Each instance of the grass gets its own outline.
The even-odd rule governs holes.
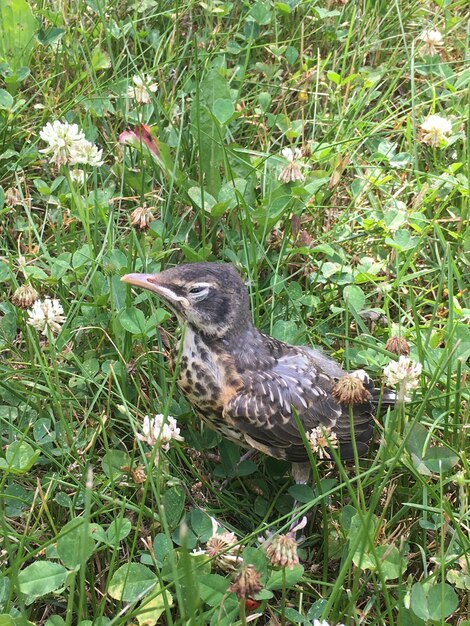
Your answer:
[[[316,618],[332,625],[470,625],[469,412],[468,195],[468,13],[465,1],[284,2],[116,2],[36,2],[31,12],[18,0],[21,28],[14,44],[8,43],[12,14],[0,0],[4,37],[0,42],[0,156],[0,428],[1,624],[115,626],[131,624],[312,624]],[[194,260],[232,261],[249,284],[254,321],[262,330],[292,343],[318,345],[350,368],[365,367],[379,384],[385,367],[394,356],[384,348],[388,338],[399,333],[411,345],[411,358],[424,367],[412,401],[380,417],[368,458],[354,465],[314,463],[315,482],[295,487],[286,464],[262,456],[237,468],[239,449],[206,429],[177,389],[166,356],[179,335],[174,321],[158,300],[145,293],[133,293],[118,279],[129,271],[153,271]],[[85,184],[74,182],[68,167],[51,164],[38,131],[54,119],[77,124],[104,153],[102,166],[86,168]],[[228,589],[235,575],[202,552],[214,531],[211,519],[235,534],[239,557],[259,571],[263,590],[247,606]],[[309,518],[299,550],[300,564],[290,569],[273,567],[257,537],[286,530],[295,498]],[[10,298],[26,282],[63,305],[66,319],[59,334],[40,335]],[[185,441],[160,454],[137,438],[145,414],[175,416]],[[420,126],[430,113],[450,119],[453,129],[438,147],[426,144]],[[304,180],[283,184],[277,178],[287,163],[280,150],[301,147]],[[126,96],[134,77],[150,74],[159,85],[146,105]],[[119,140],[122,131],[148,124],[157,156],[138,139],[130,146]],[[438,28],[444,39],[435,54],[427,54],[419,33]],[[154,218],[142,232],[131,224],[131,212],[146,203]],[[223,478],[232,480],[221,492]]]

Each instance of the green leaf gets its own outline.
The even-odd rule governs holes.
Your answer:
[[[425,465],[432,473],[438,474],[448,471],[458,464],[460,460],[459,456],[446,446],[433,446],[428,449],[424,458],[423,461]]]
[[[107,538],[106,533],[104,529],[100,524],[96,523],[89,523],[89,531],[90,535],[95,541],[100,542],[107,543]]]
[[[337,85],[340,85],[341,83],[341,76],[337,73],[333,71],[328,71],[327,74],[327,78]]]
[[[11,585],[10,578],[0,573],[0,610],[3,610],[5,605],[8,600],[10,592]]]
[[[101,48],[97,47],[92,51],[91,64],[92,68],[96,71],[107,69],[111,68],[111,60],[108,54],[100,49]]]
[[[416,616],[426,621],[441,621],[449,616],[458,607],[458,596],[452,587],[446,583],[439,584],[421,583],[415,583],[412,588],[411,595],[411,608]]]
[[[288,493],[297,501],[301,503],[307,503],[313,501],[315,498],[315,494],[313,490],[309,485],[303,484],[295,484],[289,488]]]
[[[204,208],[205,212],[211,213],[212,208],[217,204],[217,201],[211,194],[204,190],[204,194],[200,187],[192,187],[188,190],[188,194],[191,199],[198,208]]]
[[[115,546],[121,541],[127,537],[131,531],[132,525],[129,519],[125,518],[118,518],[113,520],[107,530],[107,541],[110,545]]]
[[[184,510],[185,500],[185,495],[184,490],[180,487],[175,486],[167,490],[164,495],[163,500],[164,509],[168,525],[172,528],[176,526],[180,520]]]
[[[283,2],[276,2],[275,4],[275,8],[281,13],[288,15],[290,15],[292,12],[291,8],[287,3]]]
[[[80,565],[86,562],[93,553],[95,549],[95,541],[90,535],[89,523],[84,518],[77,518],[72,520],[63,527],[57,542],[57,552],[62,561],[67,568],[75,571],[79,569]]]
[[[89,266],[92,261],[93,257],[90,251],[90,247],[87,243],[73,253],[72,260],[72,266],[75,270],[84,266],[84,265]]]
[[[348,540],[356,545],[356,551],[353,556],[353,561],[356,566],[363,570],[368,569],[374,570],[376,566],[376,560],[369,554],[370,544],[374,542],[379,522],[377,516],[373,515],[369,520],[358,512],[351,519],[348,535]],[[356,544],[358,535],[361,535],[361,539]],[[366,523],[369,526],[365,527]]]
[[[65,29],[61,28],[53,27],[45,29],[41,28],[37,34],[37,38],[38,42],[42,45],[51,45],[58,42],[62,38],[66,31]]]
[[[244,565],[252,564],[262,577],[267,573],[268,563],[266,553],[261,547],[257,548],[249,546],[244,549],[242,555]]]
[[[48,276],[43,269],[33,265],[29,265],[24,268],[25,275],[28,279],[32,278],[41,281],[47,280]]]
[[[61,564],[43,560],[39,560],[27,567],[19,573],[18,577],[19,587],[21,592],[33,598],[37,598],[55,591],[64,585],[68,572]]]
[[[212,521],[209,515],[208,515],[198,508],[195,508],[191,513],[191,527],[195,534],[196,534],[200,541],[205,542],[212,536]]]
[[[8,447],[6,453],[6,459],[0,458],[0,469],[16,474],[22,474],[28,471],[34,464],[40,455],[40,450],[35,451],[30,444],[23,441],[13,441]]]
[[[384,579],[386,580],[399,578],[405,571],[407,567],[407,563],[400,553],[397,547],[388,545],[381,545],[376,550],[377,557],[380,562],[380,568]]]
[[[127,602],[133,602],[144,597],[158,584],[158,580],[156,576],[150,569],[143,565],[134,563],[127,563],[119,568],[112,577],[108,590],[108,594],[114,599]]]
[[[222,98],[218,98],[214,103],[213,109],[213,113],[216,118],[222,125],[227,123],[231,119],[235,112],[235,109],[231,100]]]
[[[160,617],[166,610],[166,606],[171,607],[173,604],[173,599],[171,593],[166,590],[161,590],[159,585],[157,585],[153,593],[151,598],[147,599],[141,603],[136,616],[139,626],[154,626],[158,621]]]
[[[0,282],[4,282],[10,279],[10,270],[9,265],[4,262],[0,262]]]
[[[272,14],[268,3],[258,0],[251,8],[249,14],[252,19],[260,26],[267,25],[271,22],[271,18]]]
[[[409,231],[404,229],[400,229],[395,232],[393,239],[389,238],[385,238],[385,243],[398,250],[403,251],[414,249],[418,245],[419,239],[418,237],[412,237]]]
[[[459,456],[448,447],[442,445],[430,446],[431,437],[429,431],[421,424],[417,423],[409,426],[406,432],[406,439],[405,448],[410,453],[413,463],[420,473],[428,476],[434,473],[446,472],[453,468],[459,461]]]
[[[470,591],[470,574],[465,573],[463,570],[448,570],[446,576],[447,581],[452,585],[458,589]]]
[[[310,626],[310,622],[299,612],[291,607],[287,607],[285,610],[285,616],[287,623],[292,624],[305,624],[306,626]]]
[[[199,588],[201,599],[210,606],[219,606],[227,592],[230,582],[228,579],[216,574],[207,574],[200,577],[199,582]]]
[[[65,622],[64,618],[58,615],[52,615],[46,621],[44,626],[65,626],[66,622]]]
[[[280,570],[273,572],[266,585],[267,590],[275,590],[282,589],[285,583],[286,588],[288,589],[292,587],[298,583],[303,578],[304,569],[302,565],[298,564],[291,569],[287,568],[285,570],[285,582],[283,582],[283,577],[284,575],[282,570]]]
[[[16,615],[13,617],[8,614],[2,614],[0,617],[0,626],[35,626],[35,624],[27,620],[24,616],[20,615]]]
[[[173,548],[173,544],[170,538],[163,533],[160,533],[155,536],[153,543],[153,551],[158,564],[158,565],[162,565],[167,555],[171,552]]]
[[[260,105],[265,112],[269,109],[272,99],[272,95],[268,92],[262,92],[258,94],[257,98]]]
[[[302,335],[302,331],[299,327],[299,324],[293,320],[286,320],[278,319],[273,326],[272,330],[272,334],[275,338],[287,343],[296,343],[299,341],[299,337]]]
[[[322,598],[322,599],[317,600],[313,603],[308,611],[307,618],[308,620],[312,621],[316,619],[320,619],[324,611],[328,604],[327,600]]]
[[[146,332],[147,325],[145,317],[141,310],[134,307],[129,307],[120,311],[118,318],[120,323],[125,330],[135,335],[144,335]]]
[[[34,36],[38,28],[38,23],[34,15],[30,6],[26,0],[3,0],[0,4],[0,60],[7,62],[11,70],[18,70],[29,64],[30,58],[34,48]]]
[[[8,91],[4,90],[5,89],[0,89],[0,109],[3,109],[8,111],[12,110],[14,102],[13,98]]]
[[[104,472],[107,477],[113,480],[119,479],[125,471],[121,468],[130,466],[130,458],[128,454],[123,451],[117,450],[110,450],[103,455],[102,466]]]
[[[343,297],[348,306],[356,312],[360,312],[364,307],[366,299],[364,293],[360,287],[356,285],[347,285],[343,291]]]

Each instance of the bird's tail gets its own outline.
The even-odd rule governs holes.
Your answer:
[[[375,398],[373,393],[373,399],[374,404],[379,405],[385,408],[389,407],[393,407],[396,403],[397,399],[397,393],[394,391],[386,388],[382,390],[376,389],[375,388],[376,396]]]

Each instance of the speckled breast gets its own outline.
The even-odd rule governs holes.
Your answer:
[[[229,426],[223,419],[223,409],[226,403],[237,390],[241,382],[233,373],[229,357],[211,348],[196,334],[189,327],[185,333],[179,366],[179,372],[178,385],[187,399],[198,411],[201,417],[209,426],[235,442],[241,443],[241,434]]]

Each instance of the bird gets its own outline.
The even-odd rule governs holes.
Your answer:
[[[288,344],[260,331],[252,322],[248,289],[232,263],[196,262],[175,266],[157,273],[129,273],[120,278],[125,283],[148,290],[162,299],[184,329],[177,351],[179,358],[178,384],[183,394],[208,426],[242,447],[291,462],[296,482],[306,482],[310,469],[310,455],[305,444],[305,433],[324,429],[330,441],[336,440],[338,454],[342,461],[366,454],[373,432],[374,418],[378,405],[387,406],[395,404],[395,393],[378,389],[364,369],[347,373],[337,361],[313,347]],[[304,431],[303,437],[298,425],[299,420]]]

